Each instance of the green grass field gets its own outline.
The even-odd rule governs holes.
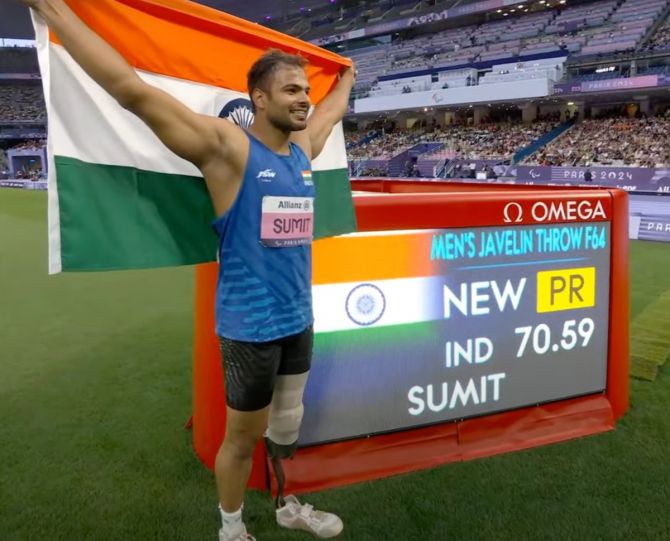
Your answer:
[[[112,540],[215,540],[219,523],[213,478],[192,453],[191,434],[182,428],[190,414],[193,269],[185,268],[146,271],[46,276],[46,194],[0,189],[0,535],[1,541]],[[339,539],[360,541],[609,540],[670,540],[670,376],[666,367],[654,383],[632,380],[630,411],[613,432],[553,446],[469,462],[311,495],[309,501],[338,512],[345,519],[345,531]],[[670,288],[670,245],[636,242],[631,245],[632,318]],[[274,522],[272,503],[266,494],[250,493],[246,505],[246,520],[258,541],[311,539],[304,533],[280,531]]]

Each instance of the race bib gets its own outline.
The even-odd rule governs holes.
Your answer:
[[[261,239],[262,244],[269,247],[286,247],[311,244],[313,235],[313,207],[314,197],[288,197],[264,196],[262,200]]]

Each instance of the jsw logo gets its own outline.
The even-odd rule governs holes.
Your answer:
[[[257,176],[257,179],[270,179],[275,178],[276,174],[275,170],[270,169],[267,169],[260,171]]]

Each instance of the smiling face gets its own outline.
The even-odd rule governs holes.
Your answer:
[[[288,132],[304,130],[307,125],[307,116],[311,103],[309,97],[310,88],[304,69],[298,66],[279,64],[273,70],[267,81],[265,89],[257,88],[252,91],[252,98],[258,115],[264,115],[269,123],[282,132]]]
[[[299,55],[289,54],[273,48],[259,58],[251,68],[248,74],[248,88],[252,103],[253,110],[257,119],[274,128],[284,133],[303,130],[307,127],[307,116],[310,105],[309,94],[310,88],[305,69],[308,60]]]

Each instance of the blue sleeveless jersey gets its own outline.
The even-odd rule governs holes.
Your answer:
[[[248,160],[239,193],[231,208],[212,224],[219,237],[219,259],[220,265],[216,296],[216,332],[220,337],[249,342],[266,342],[301,332],[313,322],[311,290],[311,246],[313,226],[313,205],[315,192],[311,176],[310,161],[298,145],[290,143],[290,156],[277,154],[247,132],[250,143]]]

